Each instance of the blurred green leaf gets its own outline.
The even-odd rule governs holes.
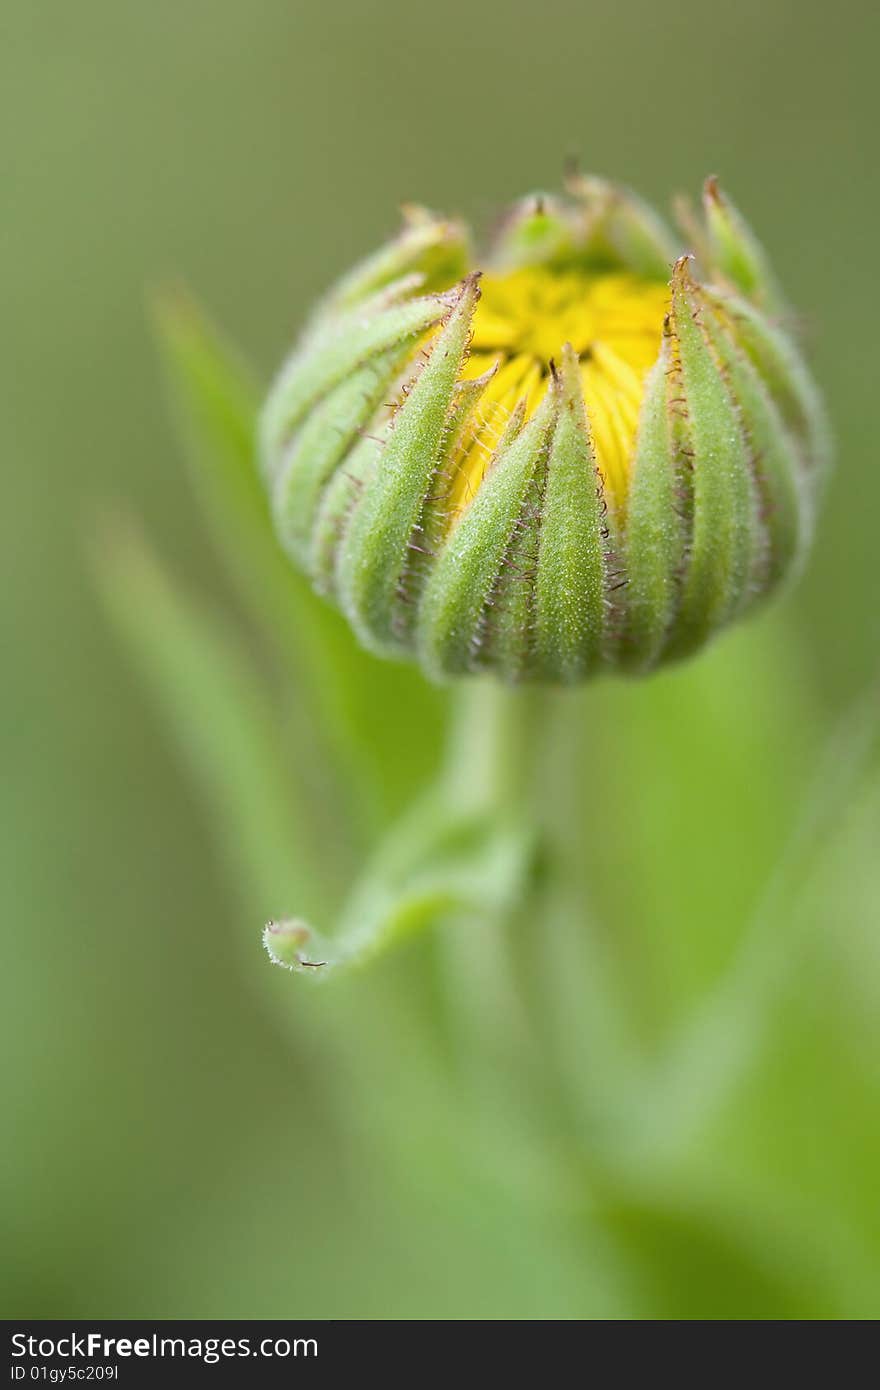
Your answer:
[[[841,1305],[812,1282],[817,1271],[804,1266],[801,1250],[789,1241],[784,1229],[773,1229],[768,1241],[768,1222],[730,1202],[724,1205],[682,1194],[679,1198],[652,1196],[624,1198],[601,1206],[597,1219],[623,1259],[630,1284],[630,1306],[639,1307],[647,1318],[665,1320],[793,1320],[841,1316]]]
[[[107,523],[95,557],[100,589],[107,611],[131,653],[146,684],[158,700],[179,746],[203,793],[208,813],[226,849],[255,898],[254,911],[291,900],[301,901],[314,911],[327,907],[326,889],[318,875],[319,849],[312,841],[314,819],[292,768],[284,763],[285,734],[278,703],[259,679],[228,625],[185,593],[179,584],[170,580],[135,529],[117,519]]]
[[[548,804],[558,804],[557,834],[567,847],[569,869],[592,916],[600,923],[611,976],[617,978],[643,1056],[670,1039],[707,991],[725,975],[790,835],[821,743],[810,689],[777,613],[723,638],[699,658],[647,681],[598,684],[576,693],[555,713],[559,731]]]
[[[811,949],[811,934],[830,928],[834,919],[826,897],[817,894],[817,886],[839,860],[850,836],[850,812],[875,780],[880,707],[876,682],[864,697],[843,716],[827,743],[797,817],[759,905],[742,936],[738,951],[716,988],[708,993],[645,1083],[645,1103],[632,1108],[643,1129],[641,1139],[656,1160],[657,1148],[685,1143],[694,1128],[704,1127],[761,1057],[778,1022],[778,1011],[790,979],[798,973]],[[841,903],[847,901],[849,881],[834,879]]]
[[[156,322],[171,393],[196,492],[221,555],[249,611],[270,645],[280,651],[303,699],[307,741],[317,733],[330,754],[336,777],[369,831],[400,811],[436,767],[445,711],[445,698],[414,670],[379,661],[361,650],[338,614],[314,594],[278,546],[255,456],[256,421],[261,395],[251,372],[191,300],[179,293],[158,300]]]

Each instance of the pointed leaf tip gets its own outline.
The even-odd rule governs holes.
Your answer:
[[[312,929],[300,919],[287,919],[279,922],[271,920],[266,923],[263,932],[263,945],[273,964],[292,971],[319,969],[327,964],[326,960],[310,958],[308,947],[313,938]]]

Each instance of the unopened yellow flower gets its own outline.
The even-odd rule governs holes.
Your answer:
[[[567,200],[533,197],[515,207],[485,258],[475,268],[466,233],[459,225],[411,207],[402,236],[346,276],[322,304],[268,397],[262,420],[261,457],[279,537],[319,590],[339,604],[363,642],[382,654],[415,656],[434,677],[491,671],[508,680],[572,682],[605,670],[644,671],[688,654],[778,586],[794,570],[810,536],[828,448],[822,407],[787,327],[789,317],[758,242],[712,179],[705,186],[703,225],[690,224],[697,243],[685,248],[633,194],[594,179],[576,179]]]

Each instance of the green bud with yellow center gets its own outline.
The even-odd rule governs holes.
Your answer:
[[[269,394],[261,419],[261,462],[280,542],[321,592],[341,607],[362,643],[381,655],[415,658],[433,678],[492,671],[507,681],[576,682],[605,670],[643,672],[693,652],[794,574],[809,540],[830,448],[821,404],[788,327],[790,319],[758,242],[712,179],[705,186],[703,222],[689,226],[695,254],[684,254],[660,219],[631,194],[597,179],[576,177],[565,200],[536,195],[513,208],[479,269],[461,225],[409,208],[402,235],[351,273],[326,297]]]

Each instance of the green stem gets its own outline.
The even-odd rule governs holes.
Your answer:
[[[462,812],[475,810],[530,826],[544,851],[546,871],[519,911],[447,930],[444,949],[451,998],[470,1076],[483,1094],[498,1087],[502,1060],[515,1081],[508,1100],[521,1110],[528,1076],[555,1129],[566,1128],[578,1146],[585,1135],[598,1136],[613,1120],[617,1100],[637,1063],[626,1001],[611,951],[592,910],[580,838],[589,819],[584,808],[598,796],[584,763],[584,731],[591,716],[584,693],[527,688],[510,690],[491,682],[472,682],[457,688],[443,791],[449,805]]]
[[[547,724],[549,692],[531,687],[511,689],[488,679],[461,683],[456,690],[443,787],[445,793],[458,810],[490,810],[515,815],[527,813],[534,800],[535,782],[540,764],[542,733]]]
[[[492,1119],[504,1132],[523,1109],[527,1073],[535,1068],[529,1013],[517,967],[515,940],[518,912],[492,911],[476,919],[448,923],[440,939],[439,964],[444,977],[455,1052],[459,1060],[462,1083],[470,1089],[476,1123]],[[542,729],[546,729],[545,692],[505,688],[492,680],[464,682],[456,688],[441,797],[454,816],[485,815],[502,825],[530,827],[533,822],[535,778],[539,767]]]

